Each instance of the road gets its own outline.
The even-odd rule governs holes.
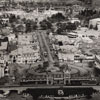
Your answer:
[[[40,46],[40,48],[42,56],[43,61],[45,58],[44,59],[44,54],[43,54],[45,51],[45,49],[42,37],[41,36],[39,31],[37,31],[36,35],[37,33],[37,35]]]
[[[80,66],[80,67],[77,66],[73,63],[68,63],[69,67],[75,68],[75,69],[79,70],[81,75],[83,75],[87,73],[89,73],[87,72],[89,71],[84,68]]]
[[[52,68],[53,66],[54,60],[53,60],[51,52],[48,44],[46,40],[46,34],[45,36],[46,32],[40,32],[42,38],[47,51],[48,55],[49,64]]]

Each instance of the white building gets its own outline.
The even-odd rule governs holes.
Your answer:
[[[32,53],[28,54],[18,55],[17,59],[17,63],[22,64],[31,64],[37,62],[41,61],[40,60],[40,56],[39,53],[30,54]]]
[[[47,17],[50,17],[55,14],[60,13],[64,14],[64,12],[63,11],[59,11],[48,9],[50,10],[45,10],[43,14],[44,15]]]
[[[7,50],[8,42],[1,42],[0,48],[0,52],[1,51]]]
[[[75,22],[81,23],[79,19],[77,18],[73,18],[69,21],[72,23],[76,23]]]
[[[18,44],[21,45],[27,45],[34,44],[37,40],[37,38],[35,34],[31,35],[33,34],[21,34],[19,35],[18,36]]]
[[[94,18],[96,19],[91,19],[89,22],[89,26],[90,28],[92,24],[93,28],[97,27],[95,26],[99,24],[100,24],[100,18]]]
[[[15,34],[9,34],[8,37],[9,42],[15,40],[16,37]]]
[[[58,58],[60,62],[66,62],[70,60],[70,61],[74,61],[74,54],[70,54],[58,53]]]
[[[62,42],[64,44],[70,44],[71,41],[70,40],[68,37],[69,36],[63,35],[56,35],[54,36],[57,42]]]

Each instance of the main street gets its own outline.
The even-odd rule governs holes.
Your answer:
[[[41,56],[43,60],[45,60],[44,53],[46,50],[44,43],[44,42],[39,31],[38,30],[36,31],[37,33],[36,32],[38,39],[40,46],[40,50],[42,51],[40,51],[42,55]]]
[[[41,30],[39,33],[40,34],[44,44],[46,48],[48,54],[49,66],[49,67],[53,67],[54,60],[53,60],[49,46],[46,40],[46,35],[45,34],[47,33]]]

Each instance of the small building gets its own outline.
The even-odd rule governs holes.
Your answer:
[[[96,25],[100,24],[100,18],[94,18],[96,19],[91,19],[89,22],[89,28],[95,28],[96,26]]]
[[[80,23],[81,23],[79,19],[77,18],[73,18],[69,21],[72,23],[77,23],[75,22]]]
[[[0,51],[6,51],[7,50],[8,42],[1,42],[0,47]]]
[[[21,45],[27,45],[34,44],[35,40],[36,42],[35,36],[36,38],[36,35],[28,34],[19,34],[18,37],[18,44]]]
[[[70,44],[70,38],[69,40],[68,36],[64,35],[56,35],[54,36],[56,41],[59,43],[63,42],[61,43],[63,44]]]
[[[58,58],[60,62],[61,62],[74,61],[74,54],[69,53],[71,54],[69,54],[65,53],[67,54],[63,53],[58,53]]]
[[[24,24],[16,24],[15,27],[16,30],[14,31],[19,32],[25,32],[26,30],[26,25]]]
[[[16,38],[15,34],[9,34],[8,37],[9,42],[14,40]]]

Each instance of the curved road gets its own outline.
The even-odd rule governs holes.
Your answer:
[[[78,67],[74,64],[72,63],[68,63],[69,67],[75,68],[75,69],[79,70],[81,75],[83,75],[87,73],[88,73],[88,69],[87,71],[86,69],[82,67]]]

